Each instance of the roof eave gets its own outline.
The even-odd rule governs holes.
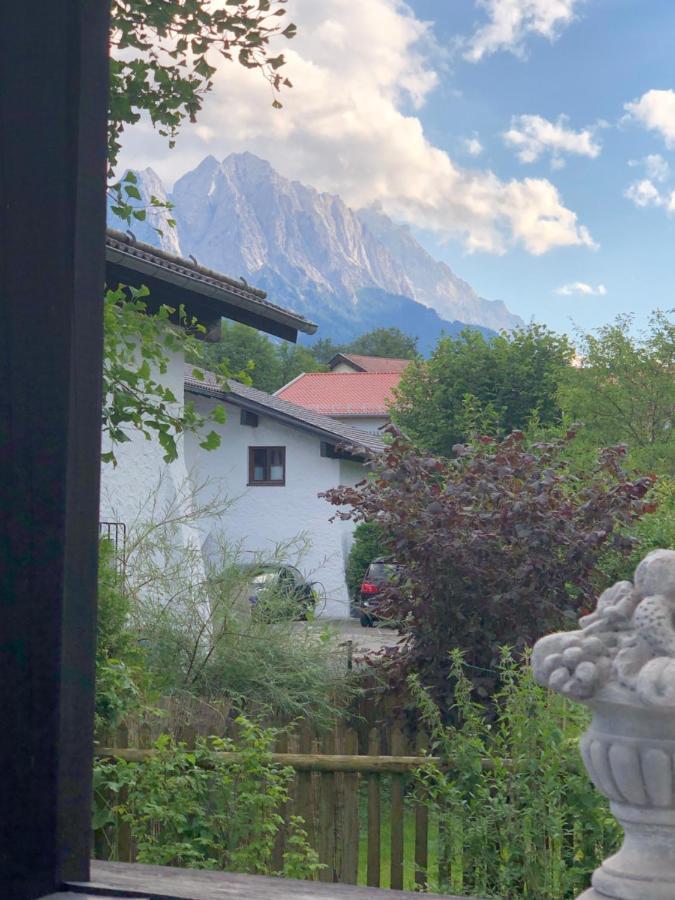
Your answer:
[[[365,460],[369,453],[378,453],[376,449],[355,443],[351,444],[348,439],[343,436],[291,416],[250,399],[228,391],[216,391],[190,383],[185,383],[185,391],[213,399],[218,399],[249,411],[268,417],[318,436],[327,441],[332,442],[334,446],[343,445],[349,445],[357,448],[357,452],[351,455],[356,459]]]
[[[110,229],[107,234],[114,244],[106,243],[106,261],[190,293],[208,302],[214,314],[251,324],[256,323],[257,327],[288,340],[296,340],[298,331],[310,335],[317,331],[317,325],[289,311],[265,301],[265,292],[240,286],[231,279],[189,261],[164,253],[156,248],[140,242],[132,242],[122,233]]]

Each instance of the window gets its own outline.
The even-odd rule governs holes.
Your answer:
[[[285,447],[249,447],[249,485],[274,485],[281,486],[285,485]]]

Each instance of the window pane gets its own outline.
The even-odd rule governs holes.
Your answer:
[[[284,480],[284,454],[282,448],[270,448],[269,452],[270,470],[270,480],[276,481],[280,481]]]
[[[266,475],[266,456],[267,456],[265,448],[257,448],[253,450],[253,481],[263,481],[267,480]]]

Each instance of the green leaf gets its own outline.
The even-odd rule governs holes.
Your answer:
[[[208,451],[216,449],[221,445],[221,437],[216,432],[212,430],[208,434],[206,438],[201,442],[199,446]]]

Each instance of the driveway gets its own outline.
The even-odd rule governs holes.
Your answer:
[[[396,646],[400,638],[396,629],[376,625],[371,628],[363,628],[357,619],[322,619],[317,620],[317,626],[322,627],[328,626],[338,632],[342,643],[352,642],[352,648],[353,656],[367,655],[387,647],[392,647]]]

